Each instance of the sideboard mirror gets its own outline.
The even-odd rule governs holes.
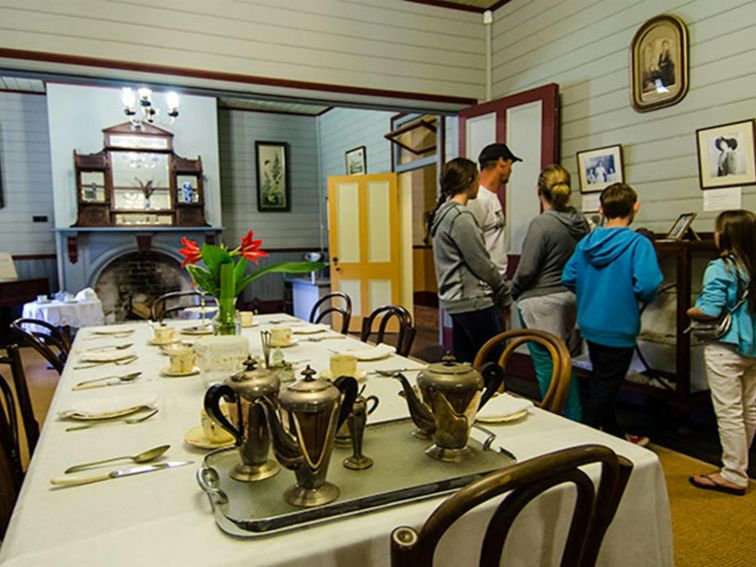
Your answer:
[[[173,134],[153,125],[135,126],[129,122],[103,130],[105,148],[96,154],[81,154],[74,152],[77,192],[78,213],[76,226],[208,226],[205,219],[202,168],[201,158],[189,159],[178,156],[173,151]]]

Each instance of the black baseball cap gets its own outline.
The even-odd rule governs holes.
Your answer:
[[[506,144],[500,143],[495,143],[487,146],[482,150],[478,158],[479,163],[481,166],[487,163],[496,161],[500,158],[514,162],[523,161],[523,160],[512,153]]]

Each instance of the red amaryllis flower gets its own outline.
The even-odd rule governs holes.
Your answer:
[[[179,253],[185,257],[180,267],[183,268],[188,264],[194,264],[202,259],[201,251],[196,242],[189,240],[185,237],[182,237],[181,242],[184,248],[179,249]]]
[[[268,257],[268,253],[259,249],[263,242],[262,240],[253,240],[254,233],[251,229],[247,234],[247,235],[241,238],[241,245],[239,249],[241,255],[245,258],[257,264],[259,263],[258,257]]]

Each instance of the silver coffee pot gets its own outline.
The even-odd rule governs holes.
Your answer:
[[[277,375],[270,370],[256,367],[257,362],[250,356],[244,363],[245,369],[226,379],[223,383],[211,386],[205,394],[204,405],[207,414],[223,428],[234,436],[242,461],[231,470],[230,476],[236,480],[248,482],[262,480],[273,476],[280,471],[280,464],[270,457],[270,434],[262,408],[254,402],[262,397],[267,397],[275,403],[280,385]],[[221,397],[235,405],[232,409],[236,414],[233,420],[235,424],[228,420],[220,408]]]

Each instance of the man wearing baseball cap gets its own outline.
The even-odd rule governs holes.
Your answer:
[[[510,176],[513,163],[522,160],[514,155],[504,143],[495,143],[487,146],[482,150],[478,158],[480,169],[480,188],[477,198],[469,201],[467,205],[475,217],[483,233],[485,245],[494,264],[502,276],[506,276],[508,247],[505,230],[505,219],[503,210],[497,194],[499,187],[508,182]]]

